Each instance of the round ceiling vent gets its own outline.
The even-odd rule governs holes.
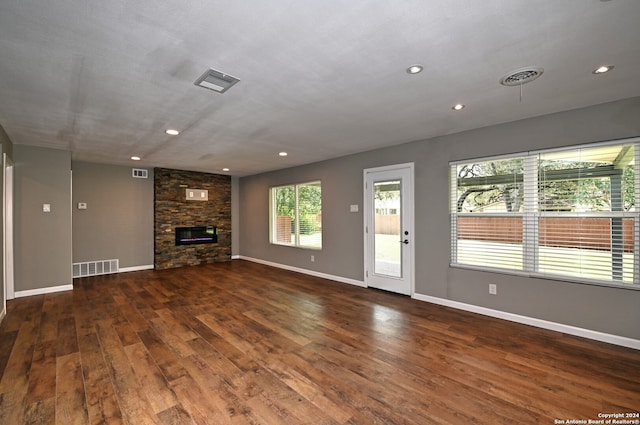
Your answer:
[[[542,67],[525,67],[511,72],[500,79],[500,84],[507,86],[516,86],[528,83],[536,79],[542,75],[544,71]]]

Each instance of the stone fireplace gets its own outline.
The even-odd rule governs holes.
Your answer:
[[[163,269],[231,260],[231,176],[159,168],[155,168],[154,173],[154,263],[155,269]],[[198,193],[206,191],[209,196],[194,200],[188,199],[189,194],[194,191]]]

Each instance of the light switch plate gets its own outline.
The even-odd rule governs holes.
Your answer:
[[[358,212],[359,210],[359,205],[357,204],[352,204],[354,205],[350,205],[350,212]]]
[[[77,205],[77,208],[82,210],[86,210],[87,208],[87,203],[81,202],[80,201]]]
[[[43,209],[41,210],[45,213],[47,213],[51,212],[51,204],[43,204]]]

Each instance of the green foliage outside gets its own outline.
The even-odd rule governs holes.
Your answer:
[[[320,183],[311,183],[298,185],[298,206],[299,228],[301,234],[311,234],[321,230],[321,223],[319,217],[321,210],[321,187]],[[275,198],[276,206],[276,214],[279,216],[288,216],[292,218],[292,231],[295,231],[296,225],[296,201],[295,186],[285,186],[276,188]]]
[[[391,200],[400,199],[401,183],[398,179],[397,181],[391,181],[380,183],[374,183],[374,199],[383,201],[386,200]]]
[[[539,165],[539,185],[538,192],[539,208],[544,211],[615,211],[615,199],[612,199],[611,178],[606,176],[588,178],[589,169],[596,169],[604,164],[601,162],[561,161],[542,161]],[[501,211],[514,212],[522,212],[524,197],[524,187],[522,180],[524,161],[520,158],[467,164],[458,167],[458,179],[503,176],[505,183],[467,186],[458,188],[458,211],[473,211],[484,210],[495,204],[504,204]],[[627,211],[635,206],[634,185],[635,174],[633,165],[628,165],[622,170],[621,194],[622,210]],[[545,174],[553,171],[580,172],[583,177],[551,180],[545,178]]]
[[[289,216],[293,219],[295,216],[295,186],[286,186],[277,188],[276,189],[275,197],[276,213],[279,216]]]
[[[524,198],[523,184],[517,180],[517,176],[522,176],[524,172],[524,161],[520,158],[503,160],[489,161],[477,163],[466,164],[458,168],[458,179],[503,176],[505,181],[512,180],[512,182],[501,184],[476,185],[468,187],[458,187],[458,211],[475,211],[482,210],[492,205],[503,202],[507,212],[520,212]]]

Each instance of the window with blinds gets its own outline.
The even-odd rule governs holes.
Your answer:
[[[533,276],[640,287],[639,265],[640,227],[636,205],[639,201],[640,177],[634,172],[634,166],[640,155],[639,138],[619,143],[610,143],[534,152],[514,156],[463,161],[450,164],[451,208],[451,265],[517,273]]]
[[[306,248],[322,249],[322,216],[321,185],[320,181],[270,188],[270,240],[271,244],[288,245]]]

